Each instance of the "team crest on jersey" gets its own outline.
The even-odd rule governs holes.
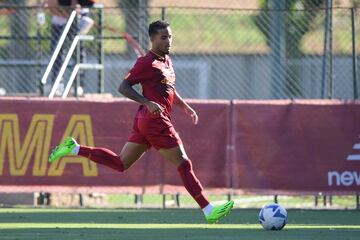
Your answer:
[[[175,74],[173,70],[172,69],[162,68],[163,69],[159,69],[161,70],[162,74],[164,77],[161,81],[162,84],[171,85],[171,86],[174,85],[175,81]]]
[[[162,85],[163,84],[167,84],[172,85],[174,81],[171,79],[169,79],[165,78],[161,80]]]

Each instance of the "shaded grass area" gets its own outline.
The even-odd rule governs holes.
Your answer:
[[[289,222],[284,230],[276,232],[264,231],[257,222],[258,209],[248,210],[235,210],[219,224],[213,225],[205,224],[201,211],[197,209],[178,209],[166,210],[148,209],[136,210],[114,209],[64,209],[2,208],[0,212],[0,239],[111,239],[241,239],[348,239],[358,239],[360,232],[360,216],[357,211],[301,210],[289,210]]]

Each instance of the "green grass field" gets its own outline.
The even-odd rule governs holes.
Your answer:
[[[95,239],[102,239],[106,240],[115,239],[170,239],[174,240],[181,239],[195,240],[204,239],[233,239],[260,240],[265,239],[269,240],[314,239],[348,239],[359,239],[360,233],[360,215],[358,211],[352,210],[288,210],[289,222],[283,231],[266,231],[262,229],[257,220],[258,209],[248,210],[235,209],[229,216],[220,223],[215,225],[205,224],[202,213],[196,209],[171,209],[165,210],[151,209],[131,210],[119,209],[52,209],[30,208],[1,208],[0,213],[0,239],[24,239],[28,240],[53,239],[75,240],[80,239],[88,240]]]

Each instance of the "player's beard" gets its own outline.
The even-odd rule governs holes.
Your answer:
[[[170,45],[169,47],[165,47],[163,51],[164,54],[169,54],[171,49]]]

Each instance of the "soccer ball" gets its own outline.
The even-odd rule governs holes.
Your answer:
[[[263,207],[260,212],[259,215],[259,220],[264,229],[269,230],[280,230],[286,225],[287,221],[287,211],[281,205],[273,203],[274,204],[269,204]]]

